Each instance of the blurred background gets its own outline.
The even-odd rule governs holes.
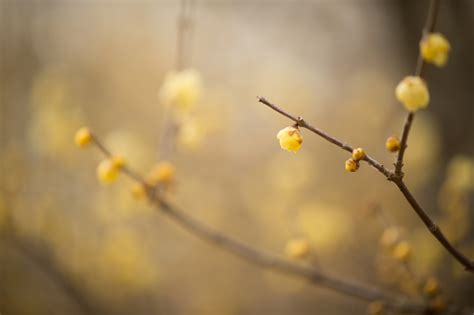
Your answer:
[[[420,35],[429,1],[324,0],[306,1],[195,1],[188,11],[190,22],[178,46],[179,1],[66,1],[2,0],[0,6],[0,314],[331,314],[364,313],[367,304],[277,273],[260,269],[200,240],[131,195],[132,181],[122,176],[114,185],[104,186],[96,179],[96,167],[102,157],[96,149],[79,150],[74,144],[74,132],[83,125],[89,126],[114,153],[120,154],[143,175],[160,159],[170,160],[176,168],[176,182],[169,194],[188,214],[250,244],[283,256],[289,239],[304,239],[312,249],[305,261],[332,275],[419,297],[416,282],[435,276],[447,300],[472,307],[473,279],[435,241],[394,186],[365,164],[353,175],[343,170],[348,154],[303,129],[304,145],[297,155],[280,150],[275,133],[290,124],[288,120],[258,103],[255,96],[261,95],[337,137],[363,148],[389,167],[395,158],[384,147],[386,137],[400,133],[406,112],[394,98],[394,88],[402,77],[414,71]],[[443,70],[428,65],[425,72],[432,98],[429,108],[416,114],[406,156],[406,183],[459,249],[474,258],[474,95],[474,1],[442,1],[436,29],[445,34],[453,46],[448,64]],[[168,73],[176,69],[179,58],[183,68],[196,70],[202,86],[201,98],[184,114],[172,115],[159,97]],[[408,241],[413,250],[408,262],[395,261],[380,239],[388,225],[397,226],[397,238]]]

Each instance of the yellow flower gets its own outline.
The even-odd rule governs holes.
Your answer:
[[[390,136],[392,137],[387,138],[385,145],[387,150],[391,152],[395,152],[399,151],[401,145],[400,142],[399,138],[395,136]]]
[[[351,158],[347,160],[346,159],[345,166],[346,171],[351,172],[356,172],[359,168],[359,162],[355,160],[352,158]]]
[[[155,185],[159,183],[164,184],[170,184],[174,181],[175,177],[176,169],[172,163],[168,161],[161,161],[154,166],[148,174],[146,178],[147,182],[152,185]]]
[[[283,129],[278,132],[277,137],[279,141],[281,148],[285,150],[295,152],[295,153],[300,150],[303,139],[300,132],[298,128],[290,126]]]
[[[352,158],[356,161],[362,160],[365,156],[365,151],[361,148],[357,148],[353,150],[352,154]]]
[[[424,80],[417,76],[408,76],[403,79],[400,82],[397,86],[395,92],[396,98],[404,105],[407,110],[414,112],[422,108],[427,108],[430,98],[429,92],[426,84]]]
[[[447,63],[448,57],[451,47],[449,42],[446,37],[439,33],[429,33],[423,37],[420,43],[420,50],[423,58],[426,62],[434,64],[439,67],[443,66]]]
[[[96,171],[98,179],[103,183],[105,184],[109,184],[117,180],[120,170],[115,163],[114,163],[112,159],[105,159],[100,162],[98,166]]]
[[[92,139],[92,134],[88,128],[86,127],[81,127],[75,134],[75,144],[80,147],[82,148],[85,147],[91,143]]]
[[[406,241],[401,241],[394,248],[392,253],[394,258],[403,262],[407,261],[411,255],[412,249],[411,245]]]
[[[186,109],[195,104],[198,100],[202,93],[202,87],[201,78],[198,72],[192,68],[178,72],[170,72],[166,77],[159,94],[160,101],[165,105],[169,106],[169,105],[178,107],[180,109]]]
[[[288,241],[285,248],[285,252],[288,257],[295,258],[303,258],[307,256],[310,252],[310,245],[307,239],[293,239]]]

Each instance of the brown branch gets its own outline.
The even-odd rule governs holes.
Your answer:
[[[403,181],[402,177],[397,176],[393,171],[387,169],[381,164],[374,159],[367,155],[365,161],[375,168],[389,180],[393,182],[401,191],[405,198],[421,219],[429,230],[458,262],[462,264],[467,271],[474,272],[474,262],[469,259],[456,249],[454,247],[447,239],[439,228],[418,203]],[[309,130],[346,151],[352,152],[352,147],[316,128],[312,126],[302,119],[291,114],[283,110],[274,104],[271,103],[261,96],[258,100],[272,109],[295,122],[300,126]]]
[[[414,112],[409,112],[407,115],[403,126],[399,152],[398,153],[395,164],[395,173],[397,177],[403,177],[403,166],[404,154],[406,150],[408,138],[413,120],[414,120]],[[422,33],[422,37],[429,33],[433,31],[435,27],[439,9],[440,0],[431,0],[425,25]],[[417,63],[415,72],[415,76],[422,77],[425,63],[422,55],[420,51],[419,51],[417,59]]]
[[[318,135],[326,140],[331,143],[339,147],[348,152],[352,153],[354,147],[332,136],[313,126],[308,123],[301,117],[297,117],[281,109],[281,108],[270,102],[263,97],[257,97],[258,101],[293,121],[300,127],[307,129]],[[393,175],[391,171],[386,168],[379,162],[370,156],[367,153],[363,160],[376,169],[389,179]]]
[[[153,204],[157,210],[165,214],[169,217],[176,223],[195,236],[200,238],[209,243],[217,246],[228,252],[260,267],[275,270],[293,276],[303,278],[313,285],[326,288],[345,295],[362,300],[367,301],[383,300],[386,307],[403,313],[420,313],[429,311],[430,306],[421,301],[395,295],[392,293],[384,292],[378,289],[332,276],[306,265],[291,262],[281,258],[268,254],[232,237],[211,228],[188,215],[184,212],[172,205],[154,190],[135,172],[129,168],[125,168],[121,170],[133,179],[147,186],[147,196],[151,204]],[[100,151],[107,157],[112,156],[109,150],[101,143],[97,137],[93,137],[95,143]]]

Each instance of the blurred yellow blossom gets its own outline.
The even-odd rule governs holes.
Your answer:
[[[90,144],[92,139],[92,135],[88,127],[83,127],[78,130],[77,131],[75,135],[75,141],[76,145],[82,148],[85,147]]]
[[[295,258],[303,258],[307,256],[310,252],[311,247],[309,241],[306,239],[300,238],[296,238],[294,239],[290,239],[287,243],[285,248],[285,252],[288,257]]]
[[[99,164],[97,168],[97,176],[100,181],[105,184],[109,184],[112,183],[117,180],[118,177],[120,172],[120,167],[117,167],[117,166],[112,159],[103,159]]]
[[[300,150],[303,139],[299,130],[297,127],[290,126],[283,129],[278,132],[277,137],[279,141],[281,148],[285,150],[295,152],[295,153]]]
[[[400,241],[394,248],[392,252],[394,258],[396,258],[396,259],[404,262],[408,260],[411,255],[412,251],[412,248],[409,242],[405,241]]]
[[[425,81],[421,78],[417,76],[407,76],[402,79],[395,89],[396,98],[404,105],[407,110],[414,112],[420,109],[427,107],[430,99],[428,88]]]
[[[420,50],[424,60],[429,63],[435,64],[436,66],[441,67],[445,65],[448,59],[449,51],[450,53],[451,48],[450,44],[446,37],[440,33],[429,33],[429,34],[424,35],[420,43]]]
[[[175,179],[176,168],[171,162],[167,161],[161,161],[152,167],[152,168],[148,174],[147,173],[146,180],[148,184],[155,185],[159,183],[162,184],[171,184]]]
[[[167,106],[174,106],[180,109],[187,109],[198,101],[202,93],[202,84],[199,72],[194,69],[186,69],[175,73],[175,71],[168,73],[162,86],[159,95],[160,101]]]

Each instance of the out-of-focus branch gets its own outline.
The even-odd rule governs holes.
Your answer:
[[[302,278],[319,287],[323,287],[348,296],[362,300],[367,301],[383,300],[386,307],[403,313],[421,313],[429,310],[430,306],[419,300],[395,295],[391,293],[357,283],[341,278],[337,278],[309,266],[288,261],[279,257],[271,255],[253,247],[224,233],[211,228],[190,216],[170,203],[161,195],[157,194],[153,187],[149,187],[139,174],[127,167],[121,170],[133,179],[145,185],[148,199],[155,208],[169,217],[176,223],[182,226],[185,230],[209,243],[217,246],[245,260],[263,268],[275,270],[293,276]],[[107,157],[111,156],[110,152],[94,135],[93,140],[101,152]]]
[[[403,172],[402,170],[403,166],[404,154],[406,150],[408,138],[412,123],[414,119],[414,112],[409,112],[407,115],[403,126],[399,152],[398,153],[395,164],[395,173],[397,177],[403,177]],[[440,0],[431,0],[425,25],[422,33],[422,37],[428,33],[433,31],[435,27],[439,9]],[[422,56],[420,50],[418,54],[416,69],[415,72],[415,76],[422,77],[425,63]]]
[[[97,314],[96,309],[88,300],[72,281],[61,269],[53,259],[53,258],[43,252],[39,251],[32,243],[23,238],[14,235],[14,232],[4,233],[5,241],[15,250],[34,264],[42,271],[46,274],[48,278],[54,282],[61,290],[76,306],[79,311],[84,314]]]

